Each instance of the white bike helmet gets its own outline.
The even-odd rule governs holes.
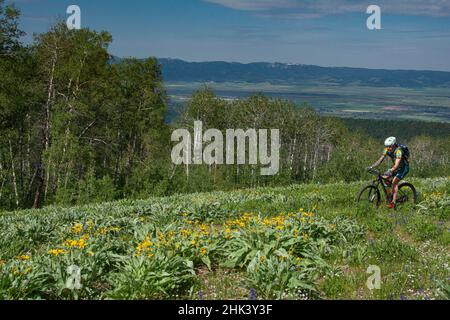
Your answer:
[[[395,137],[390,137],[385,140],[385,145],[386,147],[390,147],[396,144],[397,140]]]

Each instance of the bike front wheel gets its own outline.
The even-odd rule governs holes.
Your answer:
[[[372,206],[376,207],[380,207],[381,196],[379,191],[378,188],[372,185],[370,185],[361,189],[357,196],[357,202],[360,203],[367,203]]]

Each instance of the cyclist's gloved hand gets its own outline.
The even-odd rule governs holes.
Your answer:
[[[385,175],[383,176],[390,177],[392,176],[392,171],[390,170],[389,170],[383,174]]]

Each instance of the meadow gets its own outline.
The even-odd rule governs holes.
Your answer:
[[[450,177],[427,179],[410,179],[420,193],[419,204],[393,211],[383,208],[378,209],[355,203],[354,197],[363,183],[312,184],[273,188],[246,189],[227,192],[198,193],[142,200],[130,200],[76,207],[49,207],[39,210],[0,213],[0,299],[412,299],[425,300],[450,298],[449,275],[449,251]],[[365,283],[369,276],[366,272],[370,264],[381,268],[381,289],[369,290]],[[80,269],[80,287],[71,287],[73,266]]]

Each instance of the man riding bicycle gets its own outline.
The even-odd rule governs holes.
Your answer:
[[[397,201],[399,186],[399,182],[404,179],[409,172],[410,168],[409,165],[408,156],[403,148],[397,143],[397,139],[395,137],[391,137],[385,140],[385,149],[383,154],[379,160],[369,168],[372,169],[378,167],[384,161],[387,156],[393,160],[394,166],[383,175],[383,178],[389,181],[394,177],[392,181],[392,186],[393,196],[387,208],[394,209]]]

